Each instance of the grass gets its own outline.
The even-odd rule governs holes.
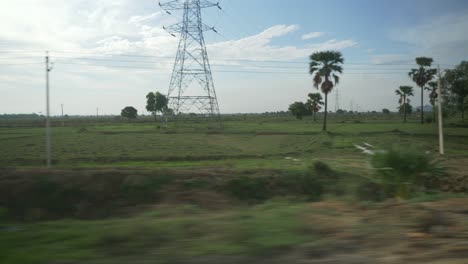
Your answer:
[[[32,224],[14,224],[18,231],[2,232],[0,239],[0,262],[12,264],[32,264],[51,263],[51,261],[72,261],[103,260],[98,263],[126,263],[118,262],[122,257],[144,259],[162,259],[169,262],[178,259],[185,259],[197,256],[213,255],[228,256],[233,254],[250,255],[267,254],[272,251],[310,241],[315,238],[301,232],[301,214],[305,209],[305,204],[300,204],[284,206],[285,202],[275,201],[249,208],[242,208],[224,212],[207,212],[189,213],[183,208],[171,208],[164,216],[153,214],[151,210],[142,215],[128,219],[88,221],[64,220]]]
[[[394,117],[384,119],[380,114],[331,118],[328,133],[321,132],[321,122],[299,121],[287,117],[273,118],[249,116],[229,118],[222,133],[209,131],[197,122],[183,125],[176,129],[157,129],[154,123],[134,123],[83,121],[53,127],[54,170],[44,170],[44,129],[35,124],[15,128],[13,123],[0,124],[0,180],[0,263],[18,264],[83,263],[188,263],[224,263],[232,257],[232,262],[250,262],[306,247],[308,253],[342,247],[333,243],[351,238],[338,233],[371,236],[378,230],[391,230],[382,226],[379,219],[369,224],[367,219],[379,215],[383,212],[372,212],[355,222],[366,210],[352,207],[357,203],[355,191],[376,174],[369,165],[369,158],[353,146],[365,142],[382,149],[411,146],[422,151],[438,152],[437,134],[433,124],[402,123]],[[446,156],[439,159],[447,165],[449,174],[462,175],[468,168],[468,128],[451,126],[446,129]],[[409,200],[408,204],[467,196],[435,191],[421,194]],[[373,186],[364,186],[363,195],[374,194]],[[335,205],[344,199],[346,211]],[[369,204],[367,210],[376,210],[382,207]],[[384,241],[382,233],[375,242]],[[395,211],[386,216],[393,218]]]
[[[422,125],[412,123],[404,124],[388,121],[354,124],[331,122],[329,128],[330,134],[322,134],[320,124],[307,121],[293,121],[273,122],[268,120],[264,122],[240,121],[225,122],[224,134],[209,134],[201,125],[180,128],[177,132],[168,134],[158,129],[152,124],[109,124],[97,126],[88,126],[83,130],[78,127],[54,127],[52,140],[54,165],[65,167],[99,167],[103,166],[146,167],[201,167],[205,166],[266,167],[285,158],[310,159],[316,157],[334,157],[337,153],[341,157],[352,157],[357,153],[352,144],[366,142],[381,147],[388,147],[393,144],[405,145],[411,144],[419,148],[433,152],[437,151],[437,136],[432,124]],[[44,131],[40,128],[0,128],[0,148],[9,150],[0,153],[0,166],[29,167],[36,167],[44,164]],[[468,156],[468,136],[465,128],[446,128],[446,148],[448,156],[456,158]]]

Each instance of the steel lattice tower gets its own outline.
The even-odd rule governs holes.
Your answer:
[[[215,117],[220,121],[220,113],[207,52],[204,36],[205,31],[217,31],[213,28],[203,24],[201,10],[205,8],[214,7],[221,9],[219,5],[205,0],[175,0],[164,3],[159,3],[160,7],[169,14],[175,10],[183,10],[183,21],[174,25],[163,28],[173,36],[180,33],[180,39],[168,92],[169,106],[173,109],[176,116],[182,113],[187,113],[194,108],[201,114],[205,116]]]

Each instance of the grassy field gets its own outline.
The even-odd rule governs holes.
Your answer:
[[[53,158],[55,164],[60,167],[136,166],[141,167],[215,166],[244,167],[284,166],[286,156],[308,160],[319,158],[346,160],[353,157],[359,159],[354,144],[368,143],[383,148],[393,145],[410,145],[426,151],[437,152],[438,142],[435,124],[420,125],[415,123],[402,124],[397,122],[379,121],[372,120],[365,123],[350,123],[336,120],[329,125],[330,134],[321,133],[321,122],[297,121],[291,119],[284,121],[261,119],[257,120],[225,122],[223,132],[209,131],[201,124],[186,125],[178,128],[158,129],[155,124],[138,123],[132,124],[123,123],[66,127],[54,127],[52,132]],[[44,128],[2,128],[0,132],[0,148],[5,151],[0,152],[0,166],[41,166],[44,162]],[[468,130],[464,128],[448,127],[445,131],[448,158],[468,158]]]
[[[322,133],[320,122],[264,117],[232,118],[225,122],[223,131],[207,129],[205,124],[196,122],[160,129],[155,123],[97,122],[68,123],[63,127],[58,121],[52,131],[54,170],[44,169],[44,129],[34,125],[29,126],[9,124],[0,126],[0,233],[0,263],[16,264],[179,263],[349,263],[466,263],[466,241],[468,237],[467,197],[468,175],[468,128],[447,125],[445,130],[447,156],[438,157],[438,141],[435,124],[400,123],[396,118],[386,119],[367,116],[358,120],[346,118],[331,120],[328,133]],[[446,188],[419,193],[408,200],[390,199],[379,202],[364,201],[357,194],[361,185],[370,181],[377,172],[370,167],[370,157],[355,147],[366,143],[374,145],[376,149],[413,149],[438,161],[447,169]]]

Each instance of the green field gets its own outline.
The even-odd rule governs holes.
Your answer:
[[[0,263],[16,264],[183,263],[377,263],[394,256],[394,263],[464,263],[467,256],[462,244],[468,237],[466,188],[468,181],[468,127],[445,125],[446,156],[438,156],[438,138],[434,124],[401,123],[397,118],[331,119],[328,133],[321,132],[321,122],[259,116],[226,120],[223,130],[208,129],[202,121],[176,125],[170,123],[168,128],[159,128],[158,124],[149,122],[100,122],[96,120],[62,125],[57,121],[52,129],[53,169],[45,170],[44,129],[35,124],[14,123],[2,124],[0,131]],[[374,145],[376,150],[411,149],[440,162],[447,171],[444,188],[418,193],[406,201],[391,199],[380,202],[364,201],[356,195],[360,185],[373,178],[377,172],[370,166],[370,157],[354,146],[366,144]],[[424,253],[423,248],[437,248],[431,253]],[[432,236],[429,240],[417,237]],[[410,254],[406,248],[415,248]]]
[[[438,151],[438,140],[435,124],[422,125],[414,123],[403,124],[395,121],[371,121],[359,123],[333,121],[329,126],[330,133],[321,133],[321,122],[267,119],[262,120],[230,121],[224,123],[224,130],[220,132],[207,130],[203,124],[195,124],[174,128],[158,129],[155,124],[139,123],[132,124],[122,123],[96,125],[88,124],[70,127],[54,127],[52,131],[53,161],[58,167],[112,167],[119,166],[155,167],[204,166],[255,167],[284,166],[294,162],[285,161],[286,156],[308,161],[320,158],[346,164],[348,159],[362,159],[354,145],[366,142],[380,148],[386,148],[390,145],[398,145],[411,146],[434,153]],[[0,166],[40,166],[44,164],[44,128],[0,128]],[[468,157],[468,130],[464,128],[448,127],[445,131],[447,157],[456,159]]]

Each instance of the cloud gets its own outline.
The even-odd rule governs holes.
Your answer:
[[[58,53],[52,51],[52,60],[56,63],[51,75],[52,99],[52,113],[58,113],[61,103],[65,103],[67,114],[88,114],[93,112],[96,106],[108,113],[118,113],[125,105],[131,105],[144,110],[144,96],[148,91],[155,90],[165,92],[170,81],[170,73],[179,40],[165,32],[162,26],[174,24],[179,18],[157,12],[158,8],[153,1],[147,1],[136,4],[134,0],[17,0],[0,2],[0,41],[2,50],[33,50],[74,51],[79,52],[60,56],[78,57],[74,62],[84,65],[70,65],[62,63],[69,59],[58,58]],[[209,58],[217,58],[263,60],[282,60],[305,59],[314,51],[330,49],[343,49],[357,46],[356,41],[349,39],[337,40],[312,41],[306,45],[287,44],[277,44],[276,40],[288,37],[299,30],[299,25],[276,25],[255,34],[238,39],[208,43]],[[36,101],[25,101],[23,96],[26,92],[32,98],[43,98],[43,53],[32,53],[37,59],[38,65],[1,66],[0,80],[5,84],[0,89],[5,94],[0,100],[4,112],[32,112],[43,111],[43,104]],[[267,78],[253,74],[240,81],[238,75],[216,73],[215,79],[220,98],[233,107],[225,109],[230,112],[243,111],[262,111],[262,108],[240,108],[245,98],[229,96],[228,85],[235,87],[245,84],[254,85],[256,89],[250,89],[250,96],[257,91],[269,89],[269,85],[262,81]],[[89,61],[82,57],[98,57],[89,54],[124,54],[164,56],[170,59],[142,58],[126,58],[130,60],[147,60],[148,64]],[[265,103],[265,109],[278,109],[284,95],[279,92],[275,96],[277,101]],[[103,65],[114,64],[124,66],[161,67],[156,70],[148,69],[108,68]],[[285,78],[296,80],[297,75],[286,77],[273,76],[270,81],[278,84]],[[304,75],[304,82],[309,84],[308,75]],[[96,67],[86,64],[101,65]],[[6,59],[3,63],[11,62]],[[110,96],[114,100],[107,100]]]
[[[369,58],[371,63],[374,64],[406,64],[411,63],[415,60],[412,57],[404,54],[381,54],[377,55],[371,55]]]
[[[340,50],[356,46],[358,43],[351,39],[345,40],[339,40],[333,39],[323,42],[315,43],[302,47],[289,45],[283,46],[277,46],[272,44],[273,40],[276,38],[285,36],[297,30],[299,26],[291,25],[278,25],[269,28],[258,34],[237,40],[232,40],[223,42],[213,43],[207,46],[212,57],[239,59],[262,60],[283,60],[305,58],[315,51],[332,50]]]
[[[418,25],[393,30],[390,34],[390,38],[395,41],[410,44],[414,51],[418,55],[429,55],[443,59],[459,59],[460,54],[468,54],[468,34],[466,34],[468,26],[468,14],[465,12],[442,15],[438,17],[432,17],[426,21]]]
[[[302,36],[303,41],[304,40],[307,40],[311,39],[318,38],[325,35],[325,33],[323,32],[312,32],[307,34],[306,34]]]

